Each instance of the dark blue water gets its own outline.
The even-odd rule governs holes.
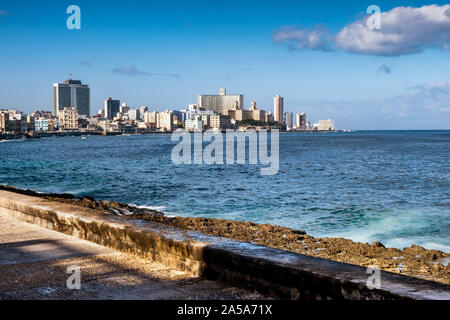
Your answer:
[[[108,199],[151,207],[172,215],[213,217],[276,224],[304,230],[315,236],[345,237],[364,242],[381,241],[388,246],[401,247],[417,244],[450,252],[450,131],[407,131],[389,132],[374,131],[370,132],[299,134],[288,133],[280,135],[280,171],[276,176],[261,176],[259,167],[248,165],[209,166],[205,165],[173,165],[170,156],[175,142],[170,142],[170,135],[142,135],[111,137],[93,136],[84,141],[79,137],[49,138],[0,143],[0,183],[45,192],[65,192],[77,195],[91,195],[98,199]]]

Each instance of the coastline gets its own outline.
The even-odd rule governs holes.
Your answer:
[[[437,250],[431,250],[415,245],[402,250],[394,248],[386,248],[379,242],[371,244],[359,243],[345,238],[320,238],[309,236],[306,232],[267,224],[259,224],[248,222],[209,218],[168,217],[163,213],[158,211],[136,207],[131,205],[112,201],[97,201],[91,197],[85,197],[79,198],[69,194],[47,194],[39,193],[29,190],[23,190],[12,187],[0,185],[0,190],[8,191],[42,198],[96,210],[101,214],[121,215],[129,219],[150,221],[173,227],[199,232],[204,234],[259,244],[265,246],[297,253],[366,267],[371,266],[376,266],[382,270],[446,284],[450,284],[450,267],[448,263],[450,254]]]

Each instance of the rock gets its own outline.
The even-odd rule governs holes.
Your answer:
[[[382,247],[380,248],[385,248],[385,247],[381,242],[377,241],[378,242],[375,242],[371,245],[379,248]]]

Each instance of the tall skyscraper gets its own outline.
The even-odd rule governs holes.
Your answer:
[[[278,95],[274,97],[274,121],[277,122],[281,123],[283,122],[284,106],[284,98],[279,95]]]
[[[109,119],[113,119],[117,114],[120,110],[120,100],[113,100],[110,96],[108,99],[104,101],[105,118]]]
[[[285,112],[284,115],[284,123],[288,128],[292,128],[293,126],[293,113],[291,112]]]
[[[302,130],[306,130],[307,128],[307,122],[306,113],[296,114],[296,123],[297,129]]]
[[[90,116],[90,90],[89,85],[84,84],[79,80],[72,80],[70,76],[64,83],[57,83],[53,84],[54,115],[57,116],[60,110],[64,110],[64,108],[73,108],[77,110],[78,114],[83,115]]]
[[[225,110],[232,109],[237,104],[238,108],[242,109],[244,105],[244,96],[241,94],[237,94],[227,95],[225,88],[219,88],[219,95],[198,95],[198,104],[199,108],[203,108],[206,110],[211,110],[222,114]]]

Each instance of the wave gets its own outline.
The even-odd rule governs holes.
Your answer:
[[[346,230],[336,233],[327,234],[327,237],[341,237],[348,238],[354,241],[365,243],[371,243],[377,241],[381,241],[385,246],[403,249],[414,244],[419,245],[427,249],[439,250],[450,253],[450,245],[448,240],[441,237],[437,237],[436,231],[446,227],[445,225],[437,226],[427,222],[446,221],[441,217],[447,213],[435,209],[427,208],[421,208],[412,210],[400,210],[383,213],[381,217],[374,219],[369,218],[361,223],[357,226],[353,226]]]

